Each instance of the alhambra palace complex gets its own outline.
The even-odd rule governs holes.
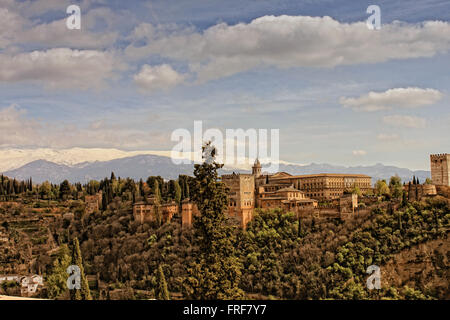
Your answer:
[[[229,202],[227,216],[245,228],[246,224],[252,219],[255,208],[268,209],[279,208],[287,212],[293,212],[299,217],[325,217],[346,218],[354,215],[358,206],[358,198],[356,194],[349,194],[345,192],[357,186],[363,193],[372,190],[371,177],[361,174],[326,174],[293,175],[283,172],[272,174],[262,174],[260,161],[257,159],[253,165],[251,174],[228,174],[221,177],[222,182],[229,188]],[[432,184],[414,184],[404,185],[410,201],[419,200],[424,197],[441,194],[450,199],[450,154],[430,155]],[[158,215],[163,222],[170,221],[175,214],[180,212],[180,208],[175,202],[164,204],[158,203],[155,198],[149,198],[147,203],[140,202],[133,205],[133,211],[134,219],[143,223],[157,220]],[[183,227],[187,228],[192,225],[192,216],[200,214],[195,204],[186,199],[181,203],[181,218]]]

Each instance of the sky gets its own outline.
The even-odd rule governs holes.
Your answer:
[[[280,129],[280,160],[296,163],[326,163],[350,166],[380,163],[416,169],[429,169],[429,154],[450,152],[450,2],[446,0],[331,1],[197,0],[126,1],[84,0],[0,0],[0,150],[46,148],[57,150],[73,148],[114,148],[126,151],[147,150],[171,150],[177,142],[171,141],[171,133],[180,127],[193,131],[194,121],[201,120],[204,128],[233,129]],[[67,7],[76,3],[81,9],[81,30],[71,30],[66,27]],[[381,30],[370,30],[367,26],[367,6],[376,4],[381,10]]]

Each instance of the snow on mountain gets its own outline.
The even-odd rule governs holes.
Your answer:
[[[145,179],[151,175],[160,175],[167,179],[173,179],[177,178],[179,174],[192,174],[193,170],[193,164],[184,164],[178,165],[173,163],[171,158],[162,156],[152,155],[139,155],[137,156],[128,157],[104,161],[86,162],[80,165],[69,166],[64,164],[58,164],[44,160],[35,160],[19,168],[9,171],[4,172],[5,176],[22,180],[30,178],[36,183],[41,183],[47,180],[54,183],[60,183],[66,179],[72,182],[80,182],[84,183],[90,180],[100,180],[108,176],[113,172],[119,177],[129,177],[137,180],[141,178]]]
[[[23,180],[33,176],[33,181],[40,182],[47,180],[54,182],[60,182],[64,179],[68,179],[73,182],[85,182],[91,179],[100,179],[109,175],[113,171],[124,177],[145,178],[151,175],[160,175],[167,179],[172,179],[181,174],[192,174],[193,162],[189,162],[183,165],[175,165],[171,158],[171,151],[126,151],[115,149],[89,148],[76,148],[57,150],[46,148],[38,149],[0,149],[0,173]],[[280,161],[279,170],[294,174],[329,173],[362,173],[371,176],[374,183],[378,179],[387,179],[394,175],[399,175],[403,181],[410,181],[414,175],[423,181],[430,176],[430,172],[422,170],[412,170],[379,164],[368,166],[359,166],[349,167],[326,164],[298,164]],[[223,168],[222,173],[249,171],[253,162],[247,160],[245,165],[237,166],[227,166]]]
[[[22,180],[32,177],[33,181],[39,183],[43,181],[48,180],[54,183],[59,183],[65,179],[67,179],[72,182],[86,182],[92,179],[99,180],[105,177],[109,177],[112,170],[118,176],[125,177],[129,177],[137,180],[141,178],[145,179],[151,175],[159,175],[166,179],[176,179],[179,174],[183,174],[192,175],[194,167],[192,162],[185,164],[175,164],[170,157],[151,155],[139,155],[135,156],[105,161],[85,162],[70,166],[55,163],[44,160],[39,160],[33,161],[19,168],[9,171],[3,172],[6,176]],[[366,174],[372,177],[372,183],[379,179],[388,179],[394,175],[399,175],[402,181],[410,181],[414,175],[422,182],[430,176],[430,172],[421,170],[413,171],[405,168],[401,168],[379,164],[368,166],[346,167],[327,164],[312,164],[306,165],[280,164],[279,170],[292,174],[335,173],[357,173]],[[222,168],[220,174],[230,173],[234,171],[239,172],[250,172],[246,170]]]
[[[156,151],[152,150],[126,151],[115,149],[93,148],[78,148],[62,149],[38,148],[36,149],[0,149],[0,172],[4,172],[16,169],[36,160],[43,160],[63,165],[71,166],[80,165],[97,161],[106,161],[141,155],[149,155],[170,156],[171,151]]]
[[[31,162],[38,160],[43,160],[62,165],[80,167],[96,161],[107,161],[140,155],[153,155],[171,157],[171,151],[142,150],[136,151],[126,151],[112,148],[108,149],[102,148],[78,148],[62,149],[39,148],[35,149],[0,149],[0,172],[10,171],[21,167]],[[242,165],[224,166],[230,170],[234,169],[250,170],[254,160],[245,159],[245,161],[241,161]],[[182,158],[193,159],[191,154],[185,153],[174,158]],[[280,164],[293,165],[301,165],[299,164],[291,163],[280,160]]]

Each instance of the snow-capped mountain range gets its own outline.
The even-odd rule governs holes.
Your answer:
[[[10,177],[23,180],[32,177],[34,182],[39,183],[47,180],[57,184],[66,179],[72,182],[86,182],[92,179],[99,180],[110,175],[111,171],[115,172],[116,176],[129,177],[135,179],[146,178],[151,175],[159,175],[166,179],[176,179],[180,173],[191,175],[193,171],[193,161],[180,165],[175,164],[170,157],[170,151],[126,151],[115,149],[97,149],[73,148],[64,150],[42,149],[32,149],[26,150],[16,149],[0,150],[0,172]],[[373,183],[379,179],[386,179],[397,174],[405,181],[410,181],[414,175],[423,181],[430,176],[430,172],[423,170],[413,170],[380,164],[368,166],[355,166],[351,167],[312,163],[307,165],[290,163],[281,161],[278,170],[293,174],[336,173],[358,173],[370,175]],[[238,168],[224,168],[221,173],[244,172],[250,170],[250,165]]]
[[[139,155],[157,155],[170,157],[170,151],[127,151],[111,148],[107,149],[103,148],[78,148],[62,149],[39,148],[35,149],[0,149],[0,172],[4,172],[16,169],[33,161],[38,160],[45,160],[57,164],[71,166],[77,165],[82,163],[100,161],[106,161]]]
[[[23,166],[33,161],[40,160],[45,160],[56,164],[70,166],[78,166],[92,162],[101,161],[107,161],[140,155],[152,155],[176,158],[181,159],[192,159],[192,153],[186,153],[173,156],[170,151],[147,150],[133,151],[128,151],[111,148],[78,148],[62,149],[39,148],[35,149],[0,149],[0,172],[4,172],[13,170]],[[244,170],[250,170],[252,162],[247,160],[248,163],[233,167],[230,167],[230,169],[238,168]],[[291,165],[301,165],[284,161],[280,161],[281,164]]]

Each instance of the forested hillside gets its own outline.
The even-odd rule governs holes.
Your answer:
[[[243,267],[240,287],[247,297],[294,299],[382,299],[386,298],[399,299],[449,299],[449,245],[448,234],[450,223],[450,211],[446,201],[437,199],[429,202],[409,204],[395,212],[387,212],[377,209],[366,215],[349,220],[297,220],[293,214],[276,211],[259,211],[245,232],[235,228],[236,238],[234,247]],[[70,237],[79,236],[87,274],[99,274],[101,279],[115,288],[149,289],[155,287],[158,266],[162,266],[171,293],[181,298],[187,266],[198,253],[198,249],[192,245],[192,232],[181,230],[179,220],[160,226],[134,222],[128,209],[113,206],[107,211],[73,221],[69,228]],[[435,260],[433,275],[442,281],[433,281],[431,287],[426,279],[412,275],[405,284],[394,280],[383,279],[383,289],[370,291],[366,287],[366,270],[369,265],[376,264],[383,268],[396,255],[437,239],[441,241],[443,249],[431,251],[431,259]],[[415,264],[427,263],[419,260]]]
[[[84,269],[94,299],[197,298],[330,299],[449,299],[450,211],[448,199],[438,196],[419,202],[408,202],[399,183],[380,188],[380,198],[370,206],[371,210],[363,210],[350,219],[298,218],[292,213],[285,213],[280,210],[256,211],[253,219],[244,230],[227,222],[223,212],[227,202],[223,186],[217,179],[217,169],[210,164],[204,164],[195,171],[196,177],[180,176],[178,180],[165,181],[160,177],[149,177],[146,181],[116,178],[114,174],[100,181],[71,185],[67,180],[57,186],[48,182],[35,186],[29,181],[23,182],[2,177],[2,200],[0,204],[0,234],[5,244],[0,249],[0,273],[32,272],[43,274],[46,282],[46,289],[40,294],[47,298],[68,299],[66,268],[75,260],[69,254],[78,240]],[[209,205],[200,209],[207,213],[195,221],[193,229],[181,229],[180,212],[168,223],[154,222],[141,224],[133,219],[132,204],[139,199],[145,199],[149,195],[156,196],[162,201],[179,201],[192,196],[195,202]],[[381,267],[381,290],[367,290],[367,269],[371,264]],[[104,195],[100,208],[91,213],[86,211],[83,198],[101,191]]]

